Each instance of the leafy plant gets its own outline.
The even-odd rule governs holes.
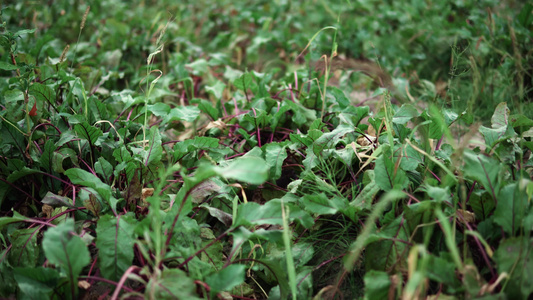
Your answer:
[[[183,5],[168,0],[149,5],[100,0],[80,8],[66,0],[39,9],[31,2],[2,7],[0,65],[0,187],[0,297],[51,299],[105,297],[113,298],[186,299],[240,298],[244,299],[437,298],[498,298],[527,299],[533,293],[530,272],[533,181],[533,121],[531,115],[531,5],[508,2],[506,8],[492,1],[435,2],[361,1],[196,2]]]

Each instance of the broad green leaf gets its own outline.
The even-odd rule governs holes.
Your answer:
[[[4,61],[0,61],[0,68],[1,70],[12,71],[19,69],[19,67],[5,62]]]
[[[275,225],[282,225],[283,221],[281,211],[281,199],[273,199],[262,205],[254,202],[250,202],[239,205],[237,211],[237,216],[234,223],[234,226],[238,226],[243,225],[243,226],[268,224]],[[313,220],[310,215],[291,203],[284,203],[284,205],[288,207],[290,211],[290,221],[297,221],[305,227],[308,228],[313,225]]]
[[[197,107],[193,106],[179,106],[171,109],[169,114],[164,118],[163,123],[167,123],[173,121],[180,121],[193,122],[199,116],[200,112],[200,111]]]
[[[353,127],[346,125],[340,125],[335,129],[331,132],[322,134],[318,139],[314,142],[313,149],[314,154],[318,156],[324,149],[334,148],[335,146],[345,135],[354,131]]]
[[[108,214],[101,217],[98,221],[96,229],[97,238],[96,239],[96,246],[98,249],[98,260],[100,271],[105,278],[115,281],[119,281],[123,274],[132,264],[134,254],[133,249],[135,241],[134,234],[134,230],[136,222],[135,218],[130,215],[123,215],[118,218]]]
[[[65,175],[67,175],[73,184],[81,185],[83,186],[90,187],[97,191],[98,193],[111,207],[114,211],[116,208],[116,204],[117,200],[111,195],[111,187],[103,182],[95,175],[84,170],[75,168],[72,168],[65,171]]]
[[[389,290],[391,283],[389,276],[386,272],[382,271],[371,270],[367,271],[364,277],[365,289],[365,299],[372,300],[379,300],[388,298]]]
[[[59,274],[57,270],[40,266],[36,267],[28,268],[14,268],[14,277],[17,282],[18,286],[23,294],[30,299],[49,299],[52,292],[59,282]]]
[[[91,257],[87,247],[80,237],[74,234],[74,220],[69,218],[65,222],[61,223],[56,227],[51,227],[44,233],[44,237],[42,242],[42,246],[46,257],[50,263],[56,265],[61,268],[62,272],[66,274],[69,286],[69,288],[73,294],[77,294],[78,283],[77,279],[83,268],[90,263]]]
[[[479,131],[483,136],[489,152],[497,143],[501,142],[516,136],[516,134],[511,126],[505,126],[497,128],[490,128],[482,126],[479,129]]]
[[[363,180],[364,184],[364,188],[360,191],[356,198],[350,202],[350,205],[356,207],[361,207],[359,208],[370,210],[372,206],[373,201],[375,197],[380,190],[380,188],[377,184],[375,180],[375,175],[374,170],[367,170],[364,174],[364,178]]]
[[[498,200],[494,214],[494,222],[500,225],[507,234],[514,236],[521,227],[523,220],[527,214],[529,206],[525,191],[521,190],[517,183],[511,183],[502,188],[497,199]]]
[[[38,83],[34,83],[30,86],[29,93],[37,98],[39,101],[49,103],[55,103],[55,99],[56,97],[53,89],[46,85]]]
[[[52,169],[56,172],[60,173],[64,173],[66,171],[63,167],[63,162],[69,157],[71,161],[74,166],[79,166],[78,163],[78,156],[76,152],[72,149],[67,147],[62,147],[58,149],[53,153]]]
[[[269,179],[275,181],[281,177],[283,163],[287,156],[286,146],[282,145],[278,143],[269,143],[262,147],[265,154],[265,159],[267,164],[270,168],[270,172]]]
[[[219,174],[225,178],[232,179],[248,183],[250,184],[259,185],[265,182],[268,178],[269,171],[269,167],[263,159],[256,157],[242,157],[230,161],[228,165],[224,167],[217,167],[216,169]]]
[[[34,29],[23,29],[18,31],[14,33],[14,36],[18,36],[26,34],[34,33],[36,31],[35,27]]]
[[[203,59],[198,59],[193,62],[186,65],[187,67],[192,69],[194,74],[197,75],[201,75],[207,72],[209,67],[207,60]]]
[[[93,145],[94,145],[99,137],[103,135],[102,131],[94,126],[89,125],[86,121],[82,123],[74,125],[74,130],[80,138],[84,139],[88,141]]]
[[[233,219],[232,215],[220,209],[204,204],[203,204],[199,207],[201,207],[207,210],[211,216],[217,219],[221,222],[228,227],[232,225]]]
[[[60,147],[67,143],[73,141],[71,140],[77,139],[77,137],[74,133],[73,131],[69,130],[62,132],[59,139],[56,143],[56,147]]]
[[[492,213],[495,207],[495,200],[492,196],[491,193],[485,190],[478,190],[480,191],[475,191],[471,194],[469,198],[468,203],[472,208],[478,221],[482,221],[489,217]]]
[[[451,258],[446,256],[449,254],[445,252],[446,253],[441,253],[441,257],[437,257],[431,254],[428,259],[428,263],[427,274],[429,278],[438,282],[446,284],[450,286],[455,286],[459,287],[460,283],[457,277],[456,272],[456,267]]]
[[[332,197],[328,197],[324,192],[319,194],[307,194],[302,197],[300,203],[304,207],[306,211],[316,214],[321,215],[331,215],[337,213],[341,209],[346,208],[346,200],[337,196]]]
[[[497,106],[491,119],[491,122],[492,128],[496,128],[507,127],[509,121],[510,111],[508,107],[507,106],[506,102],[502,102],[497,105]]]
[[[514,115],[509,116],[509,122],[510,124],[519,134],[523,132],[528,130],[533,127],[533,120],[532,120],[524,115],[518,114]]]
[[[524,236],[520,237],[514,237],[503,241],[495,252],[494,259],[498,267],[498,273],[501,273],[505,272],[511,276],[507,280],[503,293],[507,295],[508,299],[527,299],[533,291],[533,261],[531,258],[531,241],[529,237]]]
[[[406,171],[414,171],[420,166],[424,164],[424,157],[421,153],[417,151],[411,146],[407,144],[403,146],[394,152],[395,156],[394,157],[395,161],[398,157],[398,155],[401,155],[400,168]],[[419,145],[414,145],[417,146]]]
[[[41,173],[41,171],[33,169],[27,168],[28,167],[23,167],[22,169],[14,171],[7,177],[7,181],[13,183],[14,183],[19,179],[32,174]]]
[[[219,144],[219,139],[210,137],[199,137],[197,136],[192,139],[188,139],[181,142],[176,143],[173,148],[174,152],[173,153],[175,159],[178,160],[182,159],[184,156],[197,150],[205,150],[209,149],[218,148]]]
[[[55,194],[50,191],[48,191],[44,198],[40,201],[44,204],[50,205],[51,206],[55,208],[58,207],[64,207],[75,208],[72,204],[72,200],[71,199],[67,197],[61,196]]]
[[[153,105],[147,105],[147,109],[154,115],[158,117],[165,116],[170,113],[170,107],[169,105],[164,103],[159,102]]]
[[[389,191],[393,189],[402,190],[408,186],[409,180],[405,172],[400,168],[395,166],[395,162],[392,160],[385,157],[385,155],[382,155],[376,159],[374,171],[376,183],[381,189],[385,191]]]
[[[46,171],[46,172],[50,173],[52,172],[52,168],[54,152],[56,149],[56,147],[54,143],[50,138],[45,144],[44,149],[41,155],[40,160],[41,165]]]
[[[23,222],[27,220],[28,220],[28,218],[15,211],[14,211],[12,217],[0,217],[0,229],[3,229],[6,225],[19,222]]]
[[[350,105],[350,101],[346,96],[342,90],[336,87],[332,86],[327,88],[327,92],[332,95],[341,110],[345,109],[346,108]]]
[[[409,104],[404,104],[394,115],[392,119],[392,122],[398,124],[405,124],[413,118],[419,116],[420,114],[416,108],[413,105]]]
[[[100,156],[95,164],[94,168],[95,172],[107,181],[113,174],[113,167],[106,159],[101,156]]]
[[[254,84],[253,78],[251,74],[247,72],[245,73],[243,73],[239,78],[234,81],[233,80],[233,85],[238,89],[242,91],[245,91],[251,89]]]
[[[243,283],[245,278],[245,274],[246,266],[239,264],[232,264],[218,272],[213,274],[206,278],[206,282],[209,286],[211,288],[210,293],[211,297],[214,297],[218,292],[223,291],[231,291],[232,288],[237,286]]]
[[[153,163],[157,163],[161,161],[163,151],[162,147],[161,136],[159,132],[159,128],[156,126],[150,127],[150,134],[148,138],[149,139],[148,148],[143,151],[143,160],[146,166],[150,166]]]
[[[169,269],[165,267],[159,276],[152,276],[146,287],[145,294],[145,299],[189,299],[194,300],[201,299],[197,297],[195,292],[196,286],[193,279],[188,276],[185,272],[179,269]]]
[[[223,92],[226,86],[223,82],[218,80],[214,85],[205,87],[206,91],[211,94],[217,99],[221,99],[222,97]]]
[[[365,267],[366,271],[373,270],[383,271],[388,270],[394,265],[396,268],[400,268],[407,263],[408,249],[408,245],[400,241],[410,240],[411,233],[406,228],[403,221],[403,216],[400,216],[392,222],[380,228],[380,232],[376,234],[382,240],[374,241],[367,245],[365,251]]]
[[[464,154],[464,160],[465,164],[463,170],[465,177],[477,181],[482,184],[485,189],[494,197],[498,196],[500,185],[498,175],[502,167],[500,163],[494,158],[479,154],[475,154],[472,150],[465,150]]]
[[[221,117],[221,113],[220,112],[217,108],[213,107],[212,103],[204,99],[195,98],[190,101],[190,103],[195,104],[197,104],[199,109],[203,112],[209,115],[213,120],[217,120]]]
[[[35,267],[38,262],[40,251],[39,245],[37,243],[37,239],[38,235],[39,227],[35,227],[33,228],[23,229],[19,229],[9,234],[9,239],[11,242],[11,249],[8,253],[8,259],[11,265],[21,267]]]

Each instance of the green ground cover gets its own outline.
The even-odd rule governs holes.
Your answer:
[[[0,19],[0,281],[0,297],[27,299],[96,299],[102,298],[197,299],[526,299],[533,293],[533,232],[533,157],[533,5],[517,1],[333,1],[329,0],[227,1],[92,1],[21,1],[3,3]]]

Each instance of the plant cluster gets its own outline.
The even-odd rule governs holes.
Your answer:
[[[531,97],[533,6],[512,3],[504,8],[490,1],[409,2],[399,1],[194,1],[129,4],[114,0],[102,0],[81,7],[68,0],[38,9],[27,0],[1,9],[0,27],[0,176],[0,296],[27,299],[129,298],[170,299],[353,299],[440,298],[526,299],[533,294],[532,232],[533,228],[533,127]],[[368,91],[364,99],[358,99],[354,90]]]

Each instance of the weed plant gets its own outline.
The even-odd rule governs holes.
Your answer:
[[[515,1],[205,1],[115,1],[52,1],[48,7],[24,0],[2,6],[0,18],[0,297],[30,299],[146,298],[151,299],[472,299],[529,299],[533,293],[532,265],[533,193],[532,5]]]

